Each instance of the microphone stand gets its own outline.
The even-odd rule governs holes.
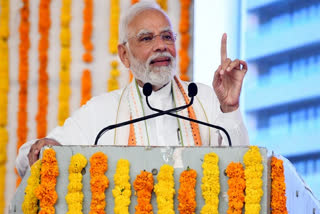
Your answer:
[[[149,115],[131,120],[116,124],[108,126],[102,129],[98,134],[95,139],[94,145],[98,145],[98,141],[103,134],[108,131],[119,127],[131,124],[145,120],[146,120],[163,115],[170,113],[172,111],[179,111],[183,109],[187,108],[193,104],[194,97],[192,97],[189,103],[189,104],[171,109],[164,111],[159,112],[151,115]],[[175,115],[174,113],[173,115]]]
[[[214,128],[222,131],[226,134],[228,141],[229,146],[232,147],[231,139],[227,131],[222,127],[215,125],[211,124],[201,121],[186,117],[176,114],[171,113],[171,111],[163,111],[159,109],[154,108],[150,105],[148,100],[148,96],[146,96],[146,102],[149,108],[154,111],[161,113],[162,113],[175,117],[186,120],[197,123]],[[194,96],[192,96],[189,104],[193,102]],[[174,111],[173,109],[172,111]]]

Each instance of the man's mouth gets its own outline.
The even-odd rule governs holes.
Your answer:
[[[170,57],[159,57],[155,59],[150,62],[150,65],[157,66],[168,66],[171,62],[171,61]]]

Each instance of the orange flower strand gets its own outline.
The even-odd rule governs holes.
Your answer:
[[[284,172],[283,161],[275,157],[272,157],[271,162],[271,213],[274,214],[287,214],[288,212],[286,205],[286,188]]]
[[[41,172],[40,171],[41,177],[41,181],[40,185],[36,188],[35,193],[36,197],[39,199],[40,203],[40,210],[39,214],[44,214],[55,213],[54,203],[55,204],[56,203],[58,196],[56,191],[55,190],[56,183],[56,179],[59,174],[58,163],[56,159],[56,153],[52,148],[44,150],[42,159]]]
[[[19,47],[19,70],[18,79],[20,87],[19,90],[19,108],[17,118],[17,122],[18,126],[16,131],[17,133],[17,153],[20,148],[27,140],[28,129],[27,124],[28,119],[27,108],[28,85],[29,71],[29,65],[28,61],[29,57],[30,42],[29,35],[30,30],[29,13],[29,0],[22,0],[22,6],[20,10],[20,15],[19,36],[20,40]],[[17,176],[16,186],[19,186],[21,179],[16,169],[15,172]]]
[[[189,33],[190,23],[189,18],[190,20],[190,11],[189,13],[190,7],[190,0],[180,0],[181,7],[181,11],[179,27],[179,32],[181,36],[180,47],[179,53],[180,61],[179,65],[180,75],[180,79],[184,81],[189,81],[190,79],[188,75],[188,69],[190,62],[188,54],[189,46],[190,35]]]
[[[141,172],[136,178],[133,184],[133,186],[136,192],[138,205],[135,207],[136,213],[137,214],[148,214],[148,213],[152,214],[153,212],[152,210],[151,199],[154,181],[152,173],[145,171],[141,171]]]
[[[90,183],[92,195],[91,201],[90,210],[89,214],[105,214],[104,210],[106,205],[105,196],[105,190],[109,185],[109,181],[105,173],[107,171],[108,167],[107,161],[108,157],[103,153],[102,152],[98,152],[94,154],[93,154],[90,159],[90,179],[91,177]]]
[[[244,193],[245,187],[246,187],[244,170],[243,165],[240,163],[236,163],[232,162],[227,166],[226,173],[229,178],[228,182],[229,188],[227,192],[229,200],[227,214],[240,214],[242,213],[242,209],[244,205],[245,196]]]
[[[50,25],[51,27],[50,12],[50,4],[51,0],[40,0],[39,9],[39,18],[38,29],[40,34],[40,38],[38,46],[39,56],[39,67],[38,74],[39,72],[38,87],[38,111],[36,116],[37,126],[37,138],[42,138],[46,136],[47,128],[47,121],[48,99],[48,75],[47,70],[48,58],[49,38],[48,40]]]
[[[178,191],[178,199],[179,203],[178,208],[180,214],[188,214],[195,213],[196,203],[196,199],[195,201],[196,194],[195,190],[197,173],[195,170],[191,169],[187,169],[181,173],[179,180],[180,184],[180,187]]]

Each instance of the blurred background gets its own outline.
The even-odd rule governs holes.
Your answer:
[[[212,80],[212,74],[218,66],[220,61],[220,38],[223,32],[228,32],[228,57],[245,59],[249,65],[249,70],[246,76],[241,101],[241,107],[245,117],[251,144],[265,147],[288,158],[294,165],[299,173],[318,198],[320,198],[320,0],[260,0],[218,1],[202,0],[195,1],[194,46],[194,80],[211,84]]]

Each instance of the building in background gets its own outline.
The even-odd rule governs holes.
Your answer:
[[[286,157],[295,165],[296,169],[313,191],[316,196],[320,199],[320,0],[310,0],[306,1],[294,0],[242,0],[243,26],[243,57],[248,61],[250,69],[246,78],[244,96],[245,112],[247,120],[251,144],[267,147]]]

